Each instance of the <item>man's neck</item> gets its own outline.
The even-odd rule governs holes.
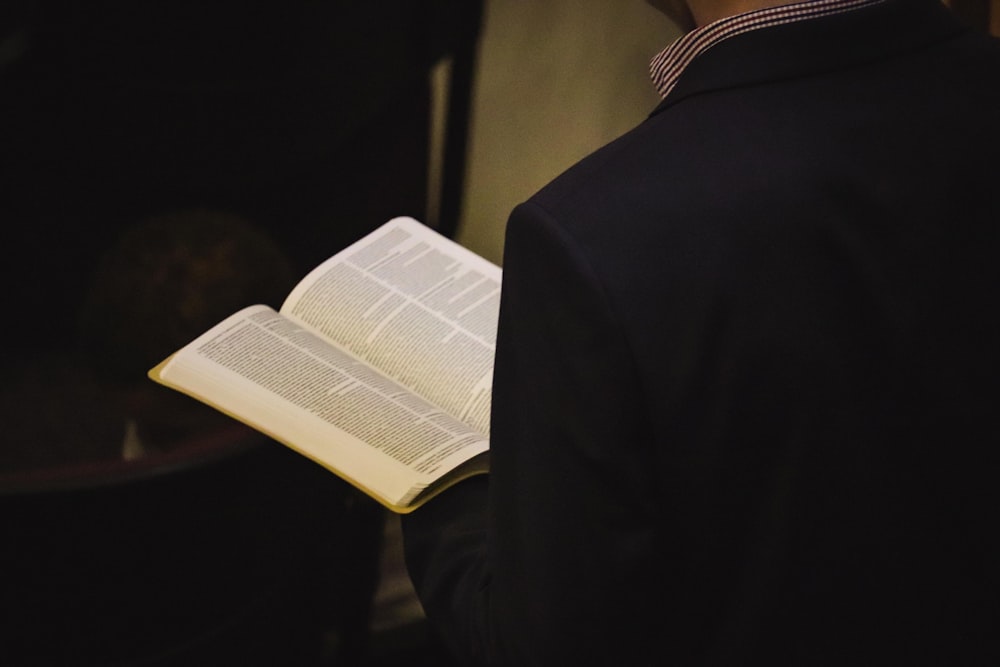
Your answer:
[[[696,25],[700,27],[721,19],[754,10],[791,4],[802,0],[688,0],[688,5],[694,18]]]

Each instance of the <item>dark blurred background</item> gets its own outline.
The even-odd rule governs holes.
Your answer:
[[[483,6],[476,0],[147,1],[7,0],[0,4],[0,258],[4,287],[0,457],[0,567],[10,583],[0,604],[0,665],[385,665],[442,660],[426,627],[406,627],[402,640],[369,637],[372,607],[385,549],[383,510],[313,463],[229,420],[212,420],[187,398],[157,393],[146,378],[149,355],[162,359],[188,340],[181,339],[233,311],[232,297],[279,306],[290,281],[395,215],[411,215],[452,236],[457,224],[471,83]],[[211,268],[191,329],[163,335],[189,303],[170,302],[171,290],[151,291],[152,273],[198,280]],[[443,137],[433,137],[431,119],[442,103],[429,74],[448,62]],[[247,243],[214,231],[222,219],[254,237]],[[164,240],[158,255],[156,237],[127,240],[138,230],[154,229]],[[155,414],[161,428],[152,440],[147,416]],[[279,271],[257,258],[281,257]],[[119,314],[106,309],[113,303],[130,304]],[[430,164],[444,163],[432,180]]]
[[[46,326],[14,333],[25,345],[46,347],[64,341],[82,291],[102,251],[129,223],[171,209],[199,206],[231,210],[266,228],[289,253],[301,273],[395,214],[424,218],[427,201],[430,91],[427,72],[439,59],[457,54],[463,67],[471,68],[482,3],[435,0],[335,0],[239,2],[235,0],[125,2],[121,0],[7,0],[0,11],[4,41],[0,71],[3,247],[7,310],[18,319],[41,316]],[[465,119],[458,113],[451,118],[461,127]]]

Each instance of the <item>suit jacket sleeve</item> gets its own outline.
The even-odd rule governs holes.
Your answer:
[[[495,368],[490,477],[471,480],[442,495],[404,519],[408,566],[426,613],[444,633],[453,650],[471,662],[497,664],[609,664],[622,658],[641,665],[655,630],[644,612],[648,605],[634,605],[639,590],[655,605],[663,591],[650,590],[646,575],[658,564],[650,561],[655,535],[650,518],[656,495],[648,451],[651,441],[630,350],[600,283],[564,231],[539,208],[530,204],[516,208],[509,221],[505,250],[503,291]],[[620,638],[612,656],[604,655],[607,633]]]

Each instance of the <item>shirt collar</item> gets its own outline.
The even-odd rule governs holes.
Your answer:
[[[650,63],[650,73],[654,86],[664,99],[670,92],[685,69],[694,59],[718,43],[733,36],[761,28],[831,15],[879,4],[887,0],[806,0],[801,2],[756,10],[722,19],[698,28],[680,37],[653,58]]]

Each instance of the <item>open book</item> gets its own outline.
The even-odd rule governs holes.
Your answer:
[[[488,470],[488,441],[492,376],[501,282],[500,268],[411,218],[395,218],[315,268],[293,288],[278,312],[265,305],[249,306],[224,320],[148,372],[155,381],[189,395],[245,423],[323,465],[396,513],[409,512],[455,481]]]

